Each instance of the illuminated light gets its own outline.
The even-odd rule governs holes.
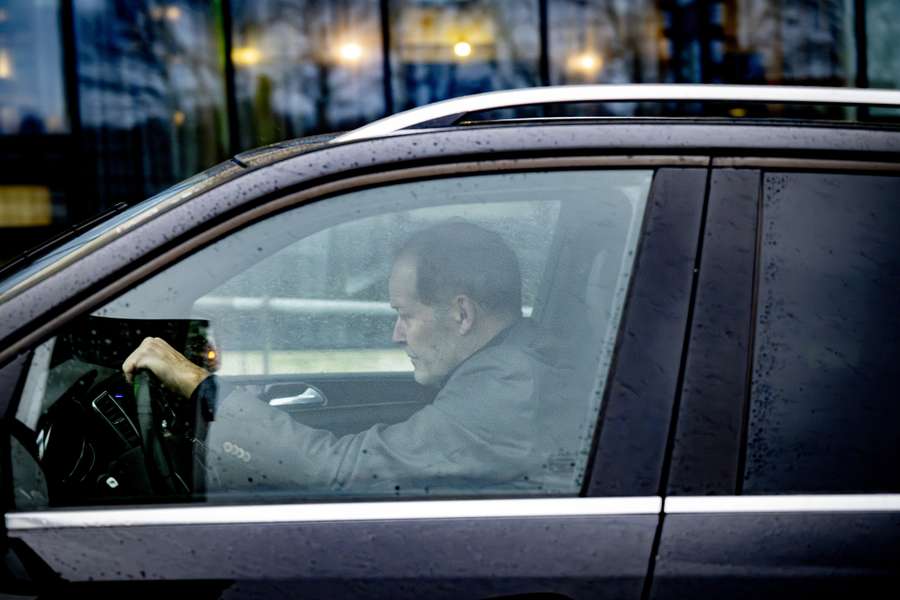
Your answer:
[[[172,117],[173,123],[177,126],[182,126],[186,119],[186,116],[184,112],[180,111],[175,111]]]
[[[170,5],[165,10],[165,16],[168,20],[173,21],[178,20],[181,16],[181,10],[178,6]]]
[[[571,70],[580,72],[586,75],[592,76],[597,74],[601,69],[603,65],[603,60],[601,56],[592,52],[585,52],[580,54],[570,57],[568,64]]]
[[[207,354],[207,359],[211,361],[215,360],[217,356],[216,352],[212,350],[209,350]]]
[[[13,76],[13,64],[11,54],[5,49],[0,49],[0,79],[11,79]]]
[[[453,47],[453,51],[456,56],[460,58],[465,58],[471,55],[472,51],[472,47],[470,43],[463,41],[461,41],[456,43]]]
[[[52,224],[52,201],[49,188],[41,186],[15,185],[13,186],[0,186],[0,227],[23,227],[48,226]]]
[[[729,110],[729,114],[733,117],[739,117],[737,118],[743,117],[747,115],[747,110],[743,108],[733,108]]]
[[[355,42],[349,42],[339,46],[339,57],[343,62],[352,63],[358,62],[362,57],[363,53],[363,49],[361,45]]]
[[[234,49],[232,52],[232,59],[235,65],[240,66],[252,66],[258,64],[262,58],[262,54],[258,49],[251,47],[240,47]]]

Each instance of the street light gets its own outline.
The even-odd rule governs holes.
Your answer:
[[[181,9],[175,5],[168,5],[166,6],[158,5],[150,8],[150,14],[151,18],[157,21],[161,21],[164,19],[171,21],[176,21],[181,18],[182,13]]]
[[[4,49],[0,49],[0,79],[11,79],[13,76],[13,65],[12,58],[8,50]]]
[[[453,51],[456,56],[460,58],[466,58],[470,56],[472,52],[472,45],[465,41],[458,41],[453,47]]]
[[[587,76],[594,76],[603,68],[603,61],[602,56],[590,51],[585,52],[571,56],[568,61],[568,66],[570,70],[582,73]]]
[[[361,59],[363,54],[363,49],[361,45],[355,42],[348,42],[341,45],[338,50],[338,56],[340,61],[345,63],[352,64],[358,63]]]
[[[262,55],[260,51],[256,48],[247,46],[248,47],[237,47],[232,50],[232,60],[236,66],[244,67],[253,66],[257,64],[261,61]]]

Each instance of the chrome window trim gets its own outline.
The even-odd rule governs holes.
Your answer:
[[[626,85],[577,85],[540,87],[490,92],[445,100],[389,116],[337,137],[329,143],[338,143],[384,136],[433,120],[479,111],[520,106],[570,102],[677,101],[705,101],[834,104],[878,106],[900,106],[900,91],[893,90],[798,86],[773,86],[686,84],[630,84]]]
[[[16,532],[85,528],[273,523],[305,523],[375,521],[404,521],[448,519],[511,518],[679,514],[722,514],[882,512],[900,511],[900,494],[848,494],[844,495],[692,496],[662,498],[658,496],[636,497],[397,501],[346,503],[169,507],[35,511],[6,514],[5,520],[8,532],[15,537]]]
[[[664,514],[718,514],[722,513],[819,512],[887,512],[900,511],[900,494],[832,494],[830,495],[766,495],[754,496],[750,495],[736,496],[678,496],[665,498],[663,509]]]
[[[405,520],[552,517],[621,515],[659,515],[662,509],[662,498],[658,496],[644,497],[580,498],[398,501],[347,503],[176,507],[45,511],[8,513],[5,518],[6,528],[12,536],[18,531],[137,526],[208,525],[267,523],[306,523]]]

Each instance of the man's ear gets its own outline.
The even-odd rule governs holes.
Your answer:
[[[453,303],[453,314],[454,322],[460,335],[466,335],[474,327],[477,311],[476,304],[467,296],[462,294],[455,297]]]

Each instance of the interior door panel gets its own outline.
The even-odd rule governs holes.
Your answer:
[[[378,423],[392,424],[404,421],[434,398],[435,390],[417,384],[410,373],[360,373],[352,374],[280,375],[276,376],[230,377],[223,378],[228,385],[240,389],[244,389],[259,397],[261,401],[276,405],[283,401],[279,408],[300,422],[311,427],[328,430],[338,436],[360,432]],[[303,397],[311,385],[313,391]]]

